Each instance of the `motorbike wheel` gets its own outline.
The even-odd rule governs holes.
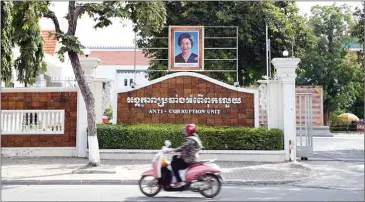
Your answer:
[[[207,198],[213,198],[218,195],[221,189],[221,182],[220,180],[216,175],[212,174],[205,174],[202,180],[204,182],[213,182],[217,184],[217,190],[213,191],[213,187],[212,187],[209,189],[205,190],[201,190],[200,193],[202,195]]]
[[[161,186],[158,184],[158,180],[152,176],[142,176],[140,180],[139,181],[139,186],[140,190],[145,196],[149,197],[153,197],[159,193],[161,189]],[[147,178],[150,177],[154,179],[150,180],[147,180],[147,187],[150,187],[151,192],[149,192],[149,193],[144,190],[143,183],[144,183],[146,178]],[[156,190],[154,191],[152,191],[151,187],[152,187],[155,186]]]

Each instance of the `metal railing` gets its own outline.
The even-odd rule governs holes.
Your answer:
[[[297,138],[299,138],[299,141],[297,142],[297,146],[307,146],[312,147],[313,143],[313,111],[312,102],[313,104],[312,94],[308,93],[296,93],[296,98],[299,102],[299,107],[297,110],[296,114],[299,115],[299,119],[296,124],[297,126]]]
[[[228,61],[235,63],[231,65],[222,65],[222,67],[218,69],[210,69],[208,65],[205,64],[204,70],[197,70],[197,72],[204,73],[231,73],[236,74],[236,81],[238,81],[238,47],[239,39],[238,26],[203,26],[204,28],[205,35],[208,29],[219,29],[225,31],[230,30],[231,34],[226,35],[222,36],[210,36],[210,35],[204,36],[204,40],[225,40],[229,39],[234,40],[233,45],[228,47],[218,47],[212,46],[206,47],[207,43],[204,42],[205,46],[203,49],[205,56],[207,51],[218,50],[227,50],[236,51],[231,55],[235,57],[229,58],[203,58],[203,60],[207,62]],[[136,50],[139,49],[146,51],[155,50],[169,50],[169,47],[138,47],[136,43],[138,39],[136,34],[134,39],[135,43],[135,48],[131,47],[130,49],[134,49],[135,51],[134,55],[135,59],[134,63],[134,68],[135,74],[137,71],[152,72],[162,72],[169,73],[168,66],[168,58],[156,58],[154,57],[148,59],[151,61],[162,61],[159,65],[164,67],[164,69],[156,69],[140,70],[136,70]],[[151,39],[157,39],[168,40],[167,31],[166,35],[161,37],[154,37]],[[227,68],[227,66],[231,66],[231,68]]]

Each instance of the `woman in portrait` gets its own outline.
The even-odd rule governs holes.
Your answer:
[[[194,40],[193,36],[188,33],[183,33],[179,36],[178,41],[178,45],[180,46],[181,52],[181,53],[175,56],[175,63],[198,63],[198,55],[194,53],[191,52],[191,50],[194,44]]]

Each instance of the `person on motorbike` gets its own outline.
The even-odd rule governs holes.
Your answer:
[[[197,154],[203,147],[200,139],[197,133],[196,134],[197,128],[195,124],[187,124],[183,129],[183,133],[185,134],[186,138],[186,142],[181,146],[172,151],[175,152],[180,152],[180,157],[174,156],[173,161],[172,159],[171,165],[173,172],[176,178],[177,182],[175,186],[180,187],[184,185],[185,184],[182,180],[179,174],[179,170],[182,170],[187,168],[191,165],[195,163],[197,159]]]

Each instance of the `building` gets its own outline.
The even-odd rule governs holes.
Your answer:
[[[123,89],[127,89],[132,88],[133,83],[137,86],[145,84],[148,80],[148,75],[146,71],[149,66],[149,60],[143,54],[142,50],[138,49],[135,50],[134,47],[102,47],[87,47],[90,51],[89,57],[95,57],[100,59],[101,61],[100,65],[96,68],[95,73],[97,77],[109,79],[113,81],[110,88],[111,96],[112,100],[116,99],[116,95],[115,91]]]

